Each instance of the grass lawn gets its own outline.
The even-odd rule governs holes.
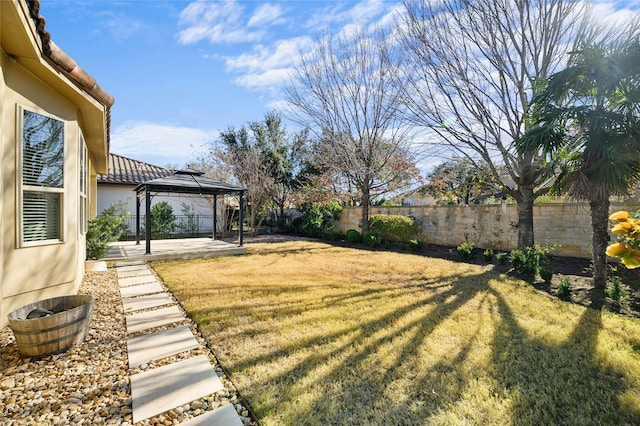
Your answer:
[[[519,280],[512,279],[484,267],[408,254],[340,248],[316,241],[250,244],[247,256],[157,263],[153,266],[199,325],[238,388],[265,425],[392,424],[640,424],[640,321],[559,301]]]

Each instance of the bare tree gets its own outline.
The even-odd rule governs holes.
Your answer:
[[[270,192],[274,184],[274,179],[271,173],[268,160],[263,154],[257,140],[251,137],[248,128],[244,126],[237,130],[230,128],[220,133],[220,139],[225,148],[218,152],[225,162],[230,165],[235,177],[241,185],[247,188],[246,199],[249,223],[251,234],[255,235],[264,218],[265,209],[270,199]]]
[[[232,165],[228,163],[223,151],[216,143],[211,143],[207,151],[199,154],[196,159],[188,164],[188,167],[204,172],[205,176],[221,182],[240,184],[233,174]],[[233,222],[236,220],[236,211],[237,196],[233,195],[225,195],[221,206],[216,214],[220,213],[222,237],[227,237],[231,235]],[[214,200],[209,197],[204,199],[196,199],[197,204],[212,210],[214,207]]]
[[[357,188],[362,209],[362,232],[369,229],[369,210],[372,194],[406,178],[407,170],[396,166],[399,159],[408,160],[408,134],[402,122],[399,93],[394,90],[394,84],[401,75],[401,65],[398,48],[386,32],[379,30],[368,32],[362,30],[336,36],[325,34],[318,39],[314,50],[301,56],[290,81],[284,88],[292,108],[290,112],[294,120],[310,128],[321,142],[317,147],[316,158],[323,159],[318,168],[343,176],[347,182]]]
[[[504,169],[515,183],[513,187],[503,187],[503,191],[515,199],[518,206],[518,247],[534,246],[533,201],[548,190],[540,185],[552,175],[553,165],[538,151],[517,152],[516,145],[530,126],[531,101],[540,89],[538,82],[563,66],[568,51],[579,30],[585,3],[568,0],[444,0],[437,2],[426,0],[405,0],[405,14],[400,24],[401,38],[407,53],[407,68],[410,81],[401,87],[413,123],[428,129],[439,147],[445,146],[456,155],[462,155],[474,162],[488,164],[496,180],[500,181]]]

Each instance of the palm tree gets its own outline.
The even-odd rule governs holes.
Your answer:
[[[607,281],[607,260],[605,252],[609,241],[608,224],[610,196],[627,194],[634,183],[640,180],[640,27],[633,23],[612,42],[595,41],[583,41],[570,56],[567,68],[548,78],[546,87],[535,100],[534,126],[524,139],[520,149],[541,148],[556,158],[564,154],[564,159],[556,185],[576,198],[587,199],[590,205],[593,236],[593,280],[595,288],[605,289]]]

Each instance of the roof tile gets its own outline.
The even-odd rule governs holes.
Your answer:
[[[172,175],[174,172],[168,169],[115,154],[109,153],[109,166],[107,175],[98,174],[97,179],[98,183],[112,183],[136,185],[147,181]]]

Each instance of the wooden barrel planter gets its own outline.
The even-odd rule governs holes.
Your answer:
[[[8,325],[12,329],[19,350],[23,356],[37,358],[65,351],[73,345],[80,343],[85,339],[88,330],[94,303],[93,297],[89,295],[75,295],[52,298],[35,302],[16,309],[8,314]]]

